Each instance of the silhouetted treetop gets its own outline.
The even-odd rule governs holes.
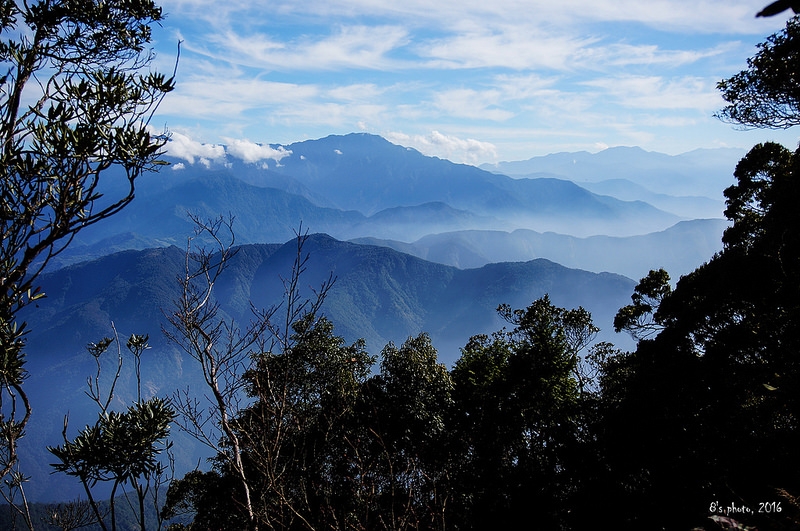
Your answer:
[[[772,128],[787,128],[800,123],[800,45],[800,22],[795,17],[788,21],[785,29],[768,37],[766,41],[758,45],[758,51],[754,57],[748,59],[748,68],[728,79],[720,81],[717,86],[728,105],[723,108],[716,116],[720,119],[747,127]]]

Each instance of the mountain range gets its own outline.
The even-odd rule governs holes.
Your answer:
[[[557,175],[582,185],[613,180],[628,181],[651,193],[682,197],[704,197],[722,201],[722,191],[733,183],[732,177],[736,164],[744,155],[746,151],[735,148],[700,149],[673,156],[655,152],[649,152],[637,147],[613,147],[593,154],[588,152],[556,153],[520,161],[503,162],[481,165],[482,169],[506,175],[515,176]]]
[[[410,336],[428,332],[444,363],[452,364],[471,335],[499,330],[504,324],[494,311],[501,302],[521,308],[547,293],[555,304],[568,308],[583,306],[592,312],[598,326],[604,329],[603,339],[623,339],[610,332],[614,312],[628,301],[634,285],[629,278],[609,273],[598,274],[567,268],[545,259],[489,264],[477,269],[460,269],[431,262],[383,247],[342,242],[325,235],[311,235],[302,249],[310,258],[300,283],[308,297],[332,272],[336,279],[323,307],[323,313],[335,324],[336,332],[350,342],[365,337],[368,349],[376,355],[388,342],[401,343]],[[35,413],[28,430],[30,435],[24,451],[26,472],[37,478],[28,490],[32,499],[46,499],[51,492],[74,492],[77,484],[62,476],[49,477],[45,445],[59,445],[64,415],[69,413],[71,425],[80,426],[91,421],[91,403],[85,395],[87,378],[95,372],[95,361],[87,352],[85,346],[117,332],[122,342],[131,334],[149,334],[152,348],[142,361],[144,386],[148,394],[167,396],[180,389],[204,390],[199,368],[165,339],[160,330],[169,326],[165,317],[180,294],[177,279],[185,266],[185,251],[174,246],[136,251],[124,251],[50,272],[40,280],[47,297],[21,314],[31,331],[27,338],[29,379],[26,385]],[[215,291],[223,315],[239,322],[249,322],[251,303],[261,309],[280,302],[284,288],[281,279],[288,276],[297,253],[296,240],[282,245],[254,244],[240,246]],[[203,449],[182,438],[178,465],[182,471],[195,465]],[[116,393],[116,403],[121,408],[131,397],[131,375],[127,372]],[[106,360],[106,374],[113,374],[114,355]]]
[[[337,279],[322,309],[348,343],[362,337],[375,355],[389,342],[399,343],[423,331],[429,333],[444,363],[453,364],[470,335],[495,331],[504,325],[494,310],[503,302],[520,309],[547,293],[555,304],[567,308],[582,306],[591,311],[604,339],[628,349],[631,339],[611,332],[613,314],[629,301],[636,280],[652,268],[665,267],[677,277],[694,269],[721,248],[721,191],[690,184],[713,178],[719,187],[735,153],[727,150],[708,153],[709,162],[698,155],[675,157],[622,148],[589,154],[561,154],[536,167],[531,161],[478,168],[427,156],[372,135],[352,134],[271,147],[283,156],[250,164],[237,159],[191,161],[171,158],[172,167],[140,179],[134,203],[116,216],[86,229],[50,264],[40,283],[47,296],[20,315],[28,324],[27,348],[30,377],[26,385],[35,409],[24,450],[25,472],[33,477],[28,492],[30,499],[65,499],[77,494],[76,484],[61,476],[51,476],[45,446],[60,443],[64,414],[69,410],[71,427],[91,422],[91,404],[85,395],[86,379],[96,368],[85,346],[117,331],[122,340],[132,333],[149,334],[152,347],[142,365],[148,395],[167,395],[181,388],[200,393],[199,370],[160,333],[178,291],[177,278],[185,266],[185,248],[194,228],[187,212],[204,219],[231,214],[238,251],[214,293],[225,316],[241,323],[249,319],[251,304],[263,308],[279,302],[297,250],[297,232],[311,232],[303,250],[310,258],[301,285],[308,295],[332,274]],[[203,451],[178,434],[179,469],[195,467]],[[116,390],[119,407],[131,398],[131,379],[127,375]],[[111,178],[102,189],[111,198],[120,182]],[[658,179],[670,179],[672,174],[679,184],[656,186]],[[697,173],[688,170],[691,157],[698,157]],[[518,170],[527,175],[503,175],[495,171]]]
[[[675,157],[629,148],[613,148],[594,155],[577,153],[583,164],[550,164],[542,167],[552,171],[534,178],[513,178],[470,166],[426,156],[373,135],[353,134],[272,147],[286,154],[279,161],[269,160],[255,164],[233,159],[189,163],[172,158],[172,169],[141,178],[135,202],[117,216],[83,231],[53,265],[58,267],[121,250],[183,244],[193,227],[186,215],[188,211],[205,218],[233,212],[237,238],[240,243],[282,243],[293,237],[300,224],[312,232],[326,233],[340,240],[371,238],[409,243],[434,235],[474,231],[554,233],[575,238],[606,236],[623,238],[664,231],[682,221],[722,218],[721,189],[732,181],[731,172],[737,152],[730,150],[710,151],[711,163],[704,163],[692,177],[685,157]],[[678,264],[680,272],[688,271],[700,264],[694,257],[706,256],[708,246],[697,242],[720,241],[721,224],[703,223],[694,228],[704,235],[673,242],[676,256],[693,257]],[[677,196],[653,191],[618,176],[631,177],[634,167],[638,176],[653,174],[684,183]],[[562,260],[564,253],[543,247],[536,254],[516,255],[517,249],[509,247],[497,256]],[[687,191],[708,188],[708,180],[716,182],[713,196],[689,196]],[[581,267],[594,271],[604,271],[604,261],[582,260]],[[636,253],[641,239],[618,243]],[[627,164],[625,155],[635,155],[636,164]],[[591,168],[594,181],[584,181]],[[509,245],[519,245],[515,239],[505,238]],[[554,161],[565,159],[569,154],[560,154]],[[640,182],[654,180],[639,176]]]
[[[698,219],[680,222],[663,231],[629,237],[595,236],[582,238],[549,232],[541,233],[525,229],[518,229],[511,232],[479,230],[449,232],[429,235],[410,243],[376,238],[356,238],[352,242],[384,246],[428,260],[461,268],[477,268],[496,261],[525,261],[543,257],[568,267],[598,272],[612,271],[636,280],[645,277],[650,269],[665,268],[675,279],[691,271],[721,249],[721,236],[728,223],[721,219]]]

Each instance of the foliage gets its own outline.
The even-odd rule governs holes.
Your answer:
[[[458,474],[455,479],[457,507],[450,513],[463,529],[509,526],[534,514],[541,526],[555,528],[565,522],[573,480],[579,472],[573,468],[582,450],[583,400],[578,376],[581,360],[580,354],[597,331],[585,309],[565,310],[554,306],[546,295],[523,310],[514,310],[502,304],[497,311],[515,328],[496,333],[492,336],[475,336],[466,345],[452,372],[455,389],[456,426],[450,436],[459,451]]]
[[[39,2],[33,4],[4,0],[2,4],[0,55],[4,72],[0,80],[0,128],[2,136],[1,222],[2,234],[2,310],[7,313],[26,303],[36,277],[51,257],[61,251],[80,230],[118,212],[132,200],[136,178],[156,166],[165,138],[149,134],[147,122],[164,94],[172,90],[173,81],[156,72],[139,73],[149,65],[153,54],[145,48],[151,37],[150,26],[162,19],[162,10],[149,0],[126,2]],[[113,168],[123,191],[116,197],[103,195],[113,187],[101,187],[100,177]]]
[[[245,375],[254,404],[237,418],[236,423],[241,432],[248,463],[264,488],[261,494],[262,505],[258,512],[260,521],[268,527],[296,527],[314,529],[329,521],[347,527],[352,525],[352,513],[358,511],[358,496],[349,496],[358,477],[357,465],[349,461],[357,450],[356,439],[360,434],[354,420],[362,386],[374,361],[365,350],[363,341],[347,346],[341,338],[333,335],[333,325],[325,319],[309,313],[293,325],[292,345],[288,349],[259,355],[253,369]]]
[[[798,66],[800,59],[800,20],[794,17],[787,21],[785,29],[768,37],[766,41],[758,45],[758,51],[754,57],[748,59],[748,68],[733,76],[718,83],[718,88],[728,104],[717,114],[721,119],[749,127],[785,128],[800,124],[800,82]]]
[[[141,396],[141,379],[139,369],[141,354],[148,348],[147,337],[133,334],[125,345],[134,356],[137,387],[137,399],[126,411],[118,412],[109,408],[122,367],[122,356],[119,347],[117,370],[106,393],[100,391],[100,356],[104,354],[114,340],[107,338],[88,346],[88,350],[97,362],[97,373],[94,379],[88,378],[89,389],[86,394],[99,406],[98,418],[94,425],[86,426],[71,440],[67,439],[68,417],[65,418],[63,431],[64,445],[47,448],[59,461],[51,465],[55,471],[76,477],[83,486],[96,523],[104,530],[108,528],[91,490],[100,482],[110,482],[112,486],[109,501],[112,531],[117,529],[115,496],[118,488],[128,485],[136,492],[138,503],[139,530],[144,531],[146,527],[144,503],[152,487],[155,498],[154,502],[158,505],[157,492],[162,483],[166,468],[159,455],[171,446],[166,441],[169,434],[169,426],[177,414],[169,401],[156,397],[143,400]],[[56,512],[53,520],[62,521],[67,514]]]
[[[763,500],[793,499],[800,490],[796,475],[800,464],[795,451],[800,439],[798,429],[800,368],[796,354],[800,345],[800,287],[800,241],[795,229],[800,221],[796,207],[800,197],[797,175],[800,170],[800,155],[772,143],[755,146],[736,167],[737,184],[725,190],[730,228],[725,232],[723,251],[677,283],[675,290],[661,296],[655,316],[662,329],[655,337],[641,338],[636,352],[608,363],[604,385],[608,402],[604,422],[608,454],[622,489],[637,493],[626,506],[640,508],[629,516],[632,527],[643,524],[647,513],[663,503],[685,508],[663,517],[670,526],[689,525],[706,514],[708,506],[697,501],[724,499],[754,508]],[[762,514],[742,519],[747,523],[769,528],[778,525],[771,515]],[[653,278],[646,278],[636,292],[647,293]],[[785,524],[795,518],[787,511],[780,516]]]
[[[663,318],[657,311],[662,300],[671,293],[670,277],[666,270],[660,269],[650,271],[646,277],[642,278],[635,288],[631,298],[633,303],[620,309],[614,319],[614,328],[616,332],[625,331],[629,332],[634,339],[639,340],[644,339],[658,333],[663,327]]]
[[[381,529],[446,529],[449,525],[446,513],[452,490],[449,449],[450,445],[449,419],[453,405],[453,382],[445,366],[438,361],[438,355],[428,335],[423,333],[415,337],[410,337],[398,347],[390,342],[381,352],[380,373],[370,378],[363,394],[363,422],[370,436],[364,439],[359,454],[368,457],[372,463],[366,469],[370,474],[372,485],[366,493],[377,493],[373,519],[378,522]]]
[[[17,448],[32,411],[22,384],[26,376],[24,353],[25,324],[15,321],[19,309],[44,295],[35,287],[36,279],[51,259],[65,248],[79,231],[116,213],[132,201],[137,177],[156,166],[165,137],[150,134],[147,122],[164,95],[173,89],[173,82],[164,75],[147,70],[153,55],[146,47],[151,37],[150,26],[162,19],[162,10],[149,0],[107,2],[41,1],[32,3],[13,0],[1,0],[0,5],[0,213],[0,439],[0,478],[12,474],[11,487],[22,491],[23,474],[17,469]],[[116,172],[120,186],[107,186],[105,175]],[[29,514],[25,516],[28,527],[32,526]]]

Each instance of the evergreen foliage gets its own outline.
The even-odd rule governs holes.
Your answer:
[[[302,248],[307,237],[298,235],[291,276],[284,280],[284,302],[266,311],[253,310],[254,323],[242,330],[220,313],[214,289],[236,251],[223,237],[233,220],[200,223],[196,235],[220,246],[217,253],[189,245],[170,335],[202,369],[212,405],[207,410],[188,394],[175,401],[143,397],[139,367],[148,336],[131,336],[126,345],[134,357],[137,391],[133,404],[119,411],[110,407],[123,362],[119,342],[117,373],[101,393],[99,359],[113,342],[110,338],[88,346],[99,367],[87,394],[99,406],[98,419],[69,440],[65,421],[63,446],[48,448],[58,460],[54,470],[79,478],[90,501],[50,509],[46,526],[124,529],[116,511],[116,488],[132,487],[138,504],[135,527],[148,528],[145,500],[156,505],[169,426],[179,412],[183,427],[212,448],[211,470],[197,470],[171,482],[154,527],[175,518],[169,529],[421,530],[513,528],[522,523],[542,529],[583,529],[605,524],[616,529],[686,529],[719,524],[741,529],[793,529],[800,523],[800,309],[800,152],[769,143],[755,146],[737,165],[734,185],[725,190],[729,227],[723,235],[723,250],[672,286],[666,270],[652,270],[635,288],[629,305],[619,309],[614,328],[631,333],[638,343],[634,352],[620,352],[607,343],[593,344],[598,330],[587,310],[558,308],[545,295],[521,310],[502,303],[497,312],[510,328],[471,337],[451,371],[441,364],[428,334],[384,347],[379,360],[368,353],[363,339],[347,344],[320,309],[335,280],[330,275],[311,300],[302,298],[298,281],[309,265]],[[0,464],[6,487],[23,494],[24,475],[15,470],[16,446],[31,412],[24,393],[23,326],[15,324],[15,312],[36,298],[32,266],[38,256],[44,263],[82,227],[116,213],[133,195],[94,212],[99,174],[115,164],[124,167],[132,195],[134,178],[155,161],[160,147],[139,121],[172,83],[159,75],[136,76],[151,24],[162,12],[151,3],[44,3],[33,5],[4,2],[0,15],[4,36],[23,20],[33,31],[0,43],[0,55],[10,66],[6,87],[3,169],[3,291],[0,296],[0,388],[8,399],[0,430],[5,452]],[[745,125],[792,126],[797,115],[793,18],[784,34],[771,37],[744,73],[719,84],[731,106],[722,115]],[[55,72],[39,105],[20,111],[19,93],[36,70],[46,66]],[[91,491],[100,482],[112,483],[108,519]],[[8,507],[28,528],[40,527],[31,505]],[[771,15],[792,6],[778,1],[762,14]],[[133,92],[133,102],[122,97],[125,87]]]
[[[151,135],[147,123],[165,94],[173,90],[173,80],[148,68],[154,56],[147,48],[151,38],[151,25],[162,20],[162,9],[150,0],[77,2],[68,0],[37,1],[1,0],[0,11],[0,478],[8,478],[9,490],[23,494],[23,506],[17,509],[29,528],[33,526],[24,498],[25,475],[18,469],[18,447],[32,412],[23,384],[27,374],[25,367],[25,323],[18,319],[19,310],[43,296],[35,282],[51,259],[65,249],[80,231],[119,212],[133,200],[136,180],[157,165],[166,136]],[[109,186],[109,179],[121,181],[121,186]]]

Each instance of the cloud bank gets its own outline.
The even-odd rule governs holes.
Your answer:
[[[475,164],[488,160],[497,161],[496,147],[492,144],[473,139],[463,139],[443,134],[438,131],[433,131],[426,135],[409,135],[398,132],[391,132],[386,135],[386,139],[394,143],[409,147],[413,147],[425,155],[436,156],[456,162]]]
[[[202,164],[209,166],[211,162],[226,164],[229,157],[252,164],[269,160],[273,160],[277,163],[285,157],[290,155],[292,151],[286,150],[282,145],[276,148],[266,145],[255,143],[245,139],[225,138],[226,145],[203,143],[195,140],[184,134],[173,132],[166,146],[166,154],[193,164],[197,161]],[[183,169],[184,164],[180,163],[175,166]]]

